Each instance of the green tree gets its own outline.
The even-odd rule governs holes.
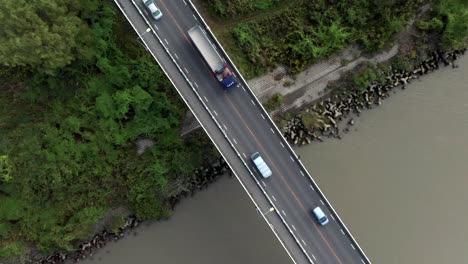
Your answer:
[[[8,182],[12,180],[13,179],[12,172],[12,165],[8,157],[8,155],[1,155],[0,158],[0,179],[6,182]]]
[[[0,6],[0,51],[0,61],[3,65],[10,66],[27,66],[37,70],[52,74],[57,69],[69,64],[79,56],[84,54],[84,45],[81,44],[88,39],[89,34],[89,30],[87,26],[78,16],[80,6],[78,0],[37,0],[33,1],[19,0],[3,0]]]

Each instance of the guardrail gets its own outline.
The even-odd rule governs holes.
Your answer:
[[[158,41],[170,58],[178,70],[190,87],[212,119],[238,157],[241,161],[264,195],[267,199],[270,205],[274,207],[277,214],[294,238],[306,256],[312,264],[314,263],[307,254],[297,238],[289,227],[289,226],[279,212],[279,211],[266,193],[266,192],[249,167],[235,147],[215,117],[211,112],[193,85],[177,62],[174,58],[157,33],[151,30],[152,34],[156,37]],[[144,39],[140,37],[146,48],[161,67],[161,68],[183,100],[207,134],[210,139],[214,144],[218,151],[223,157],[229,166],[232,167],[227,158],[222,153],[214,141],[209,134],[207,130],[197,116],[175,84],[171,79],[169,74],[166,72],[157,58],[151,51]],[[267,219],[265,215],[261,213],[263,219],[268,225],[295,264],[296,262],[287,248],[281,239]],[[232,171],[254,204],[261,212],[261,209],[258,205],[234,170]],[[131,25],[137,34],[139,34],[137,29],[133,24],[124,11],[118,0],[114,0],[114,1]],[[140,14],[149,28],[153,29],[151,25],[144,15],[133,0],[130,0],[136,9]]]
[[[323,193],[318,185],[307,170],[290,145],[272,119],[261,103],[255,95],[252,90],[235,65],[213,33],[191,0],[183,0],[189,2],[191,7],[195,12],[198,18],[208,33],[215,42],[217,46],[221,51],[223,55],[227,59],[239,78],[242,80],[244,86],[247,87],[247,90],[257,103],[262,112],[267,116],[270,123],[275,129],[281,137],[283,142],[287,145],[289,151],[294,157],[300,166],[302,170],[306,173],[317,191],[319,195],[325,202],[327,206],[334,216],[336,221],[342,229],[346,230],[346,234],[358,250],[359,254],[364,258],[367,263],[371,264],[369,259],[357,242],[349,230],[341,219],[336,211],[328,200]],[[295,238],[297,243],[299,244],[310,261],[310,259],[297,239]],[[286,223],[286,226],[293,235],[292,231]]]

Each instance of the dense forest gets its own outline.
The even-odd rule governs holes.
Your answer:
[[[99,0],[4,0],[0,6],[0,149],[0,259],[18,257],[34,247],[43,253],[59,250],[71,250],[78,240],[89,238],[97,221],[119,206],[129,208],[139,219],[159,219],[170,216],[168,199],[186,189],[181,180],[216,154],[202,132],[182,141],[178,132],[186,108],[160,69],[142,47],[132,29],[111,1]],[[257,75],[278,64],[286,65],[295,72],[354,43],[370,52],[380,49],[392,40],[392,36],[407,25],[424,4],[431,4],[426,18],[416,25],[422,31],[436,33],[442,49],[458,48],[466,45],[468,30],[468,3],[463,0],[361,0],[355,1],[339,0],[198,0],[211,12],[209,19],[216,22],[214,29],[246,77]],[[140,156],[136,155],[135,140],[145,137],[154,140],[154,146]],[[111,221],[118,225],[123,216],[115,215]]]
[[[292,73],[299,72],[307,66],[342,50],[351,44],[356,43],[365,51],[372,52],[381,49],[392,40],[392,36],[403,29],[427,3],[430,8],[428,19],[418,25],[420,29],[435,32],[440,36],[440,48],[446,50],[464,47],[467,43],[468,29],[468,2],[463,0],[320,0],[316,1],[300,0],[234,0],[230,1],[212,0],[200,0],[213,18],[212,28],[218,35],[237,65],[246,77],[252,77],[264,73],[267,69],[280,64],[286,65]]]
[[[0,173],[0,258],[9,258],[23,254],[33,245],[43,253],[59,250],[71,250],[76,240],[88,238],[93,232],[93,225],[112,208],[126,206],[142,219],[157,219],[170,215],[166,199],[184,188],[179,179],[197,167],[214,152],[202,133],[183,142],[179,135],[180,124],[186,108],[170,83],[151,57],[136,40],[136,34],[111,1],[97,0],[4,0],[0,6]],[[133,142],[142,136],[154,140],[154,147],[137,157]],[[116,216],[116,224],[122,219]]]

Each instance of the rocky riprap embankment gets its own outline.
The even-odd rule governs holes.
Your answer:
[[[351,90],[344,90],[329,97],[315,104],[286,122],[286,126],[282,127],[283,134],[288,141],[295,145],[302,145],[310,143],[313,141],[322,141],[324,137],[328,137],[341,138],[341,132],[347,133],[355,122],[353,116],[359,116],[362,110],[372,108],[372,106],[381,104],[382,100],[390,96],[390,92],[397,87],[404,89],[410,81],[435,70],[439,68],[440,65],[458,67],[453,63],[459,56],[465,53],[467,48],[450,52],[433,51],[429,58],[420,64],[411,71],[395,70],[387,76],[385,82],[380,84],[374,82],[363,91],[357,89]],[[311,123],[306,127],[305,123]]]
[[[170,197],[168,201],[172,210],[175,206],[180,200],[180,199],[189,195],[193,195],[197,191],[207,187],[211,183],[213,182],[230,169],[225,160],[221,156],[217,162],[212,163],[210,166],[202,167],[194,171],[190,178],[184,178],[183,186],[186,186],[187,189],[181,192],[174,196]]]
[[[94,236],[93,239],[87,242],[81,243],[76,251],[65,253],[56,253],[48,256],[27,261],[27,263],[42,264],[61,264],[67,261],[73,261],[77,262],[93,255],[96,250],[101,248],[110,241],[118,240],[124,236],[126,230],[137,227],[142,222],[132,215],[132,216],[127,217],[123,226],[119,228],[117,232],[112,232],[105,230]],[[197,191],[207,187],[211,183],[217,179],[230,169],[224,159],[220,157],[217,161],[208,166],[201,167],[193,172],[190,177],[185,177],[182,183],[187,189],[176,195],[169,198],[168,201],[170,207],[174,209],[175,205],[179,202],[181,198],[185,197],[189,194],[193,195]]]
[[[106,244],[111,241],[119,240],[120,238],[124,237],[124,231],[130,229],[134,228],[139,225],[140,221],[134,216],[128,216],[123,226],[119,228],[117,232],[112,232],[105,230],[100,233],[95,235],[91,240],[87,242],[81,243],[76,251],[65,253],[57,253],[44,257],[34,260],[28,261],[25,263],[44,264],[55,264],[64,263],[67,261],[73,261],[77,262],[88,257],[92,257],[96,249],[102,248]]]

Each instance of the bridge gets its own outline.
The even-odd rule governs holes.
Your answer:
[[[190,0],[154,0],[163,13],[162,19],[155,21],[147,12],[141,0],[113,0],[139,36],[139,40],[158,63],[173,85],[230,167],[251,200],[294,263],[323,263],[338,264],[359,263],[366,264],[370,261],[299,159],[260,103]],[[188,37],[187,31],[195,25],[202,25],[217,50],[226,61],[240,85],[228,92],[224,91]],[[250,154],[259,151],[273,173],[270,178],[264,179],[256,172],[250,159]],[[330,219],[329,225],[321,226],[312,215],[311,209],[319,205]]]

